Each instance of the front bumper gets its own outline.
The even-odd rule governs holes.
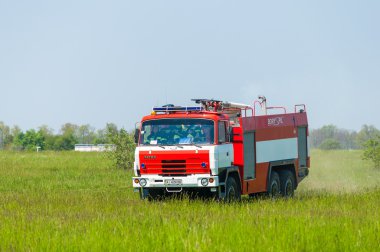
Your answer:
[[[212,176],[208,174],[193,174],[195,175],[181,176],[175,176],[167,177],[169,176],[149,175],[143,175],[139,177],[133,177],[132,179],[133,187],[136,188],[204,188],[219,187],[219,180],[217,176]],[[169,184],[164,182],[167,180],[179,180],[182,182],[178,184]],[[147,182],[145,186],[141,186],[139,182],[136,183],[136,180],[140,180],[144,178]],[[202,185],[201,180],[205,178],[209,181],[207,185]],[[214,181],[210,182],[210,180],[211,179]]]

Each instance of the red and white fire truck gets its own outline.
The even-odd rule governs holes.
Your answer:
[[[305,104],[295,105],[293,113],[287,113],[285,107],[268,107],[264,96],[259,96],[259,100],[250,105],[206,99],[192,99],[200,106],[190,107],[180,107],[169,104],[162,107],[154,107],[151,115],[145,116],[136,130],[135,137],[137,144],[135,155],[133,185],[135,191],[139,192],[142,199],[148,198],[153,199],[169,194],[187,191],[208,193],[226,201],[240,200],[241,195],[255,195],[261,193],[266,193],[273,197],[279,196],[292,197],[300,181],[308,175],[310,163],[308,143],[308,125]]]

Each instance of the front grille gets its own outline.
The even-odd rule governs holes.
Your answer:
[[[173,175],[177,175],[186,174],[186,160],[162,160],[161,163],[162,167],[162,171],[164,175],[169,175],[169,176]]]

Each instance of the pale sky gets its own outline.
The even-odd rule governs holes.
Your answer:
[[[179,105],[191,105],[190,98],[210,98],[252,104],[259,94],[265,95],[270,105],[286,105],[290,111],[293,104],[306,103],[311,128],[318,128],[326,124],[333,124],[343,128],[358,130],[364,124],[372,124],[380,129],[380,1],[319,1],[123,1],[39,1],[14,1],[0,0],[0,91],[1,97],[0,120],[9,125],[17,125],[25,130],[46,124],[58,131],[63,123],[90,124],[97,128],[103,128],[108,121],[131,130],[142,116],[150,113],[152,106],[172,103]]]

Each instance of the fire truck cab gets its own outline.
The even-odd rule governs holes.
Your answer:
[[[135,138],[137,145],[135,152],[133,186],[142,199],[156,199],[172,193],[179,193],[185,191],[212,195],[217,198],[227,201],[239,200],[241,196],[245,194],[254,195],[258,193],[266,193],[273,197],[282,196],[291,198],[299,182],[308,175],[308,169],[310,165],[308,142],[308,126],[305,105],[296,105],[293,113],[287,113],[284,107],[267,107],[265,97],[260,97],[260,101],[255,101],[253,106],[243,104],[204,99],[193,99],[202,106],[184,107],[169,105],[161,107],[154,107],[151,115],[143,117],[140,125],[136,131]],[[269,110],[280,110],[285,110],[281,113],[267,115]],[[256,105],[260,106],[263,111],[261,115],[256,115]]]

